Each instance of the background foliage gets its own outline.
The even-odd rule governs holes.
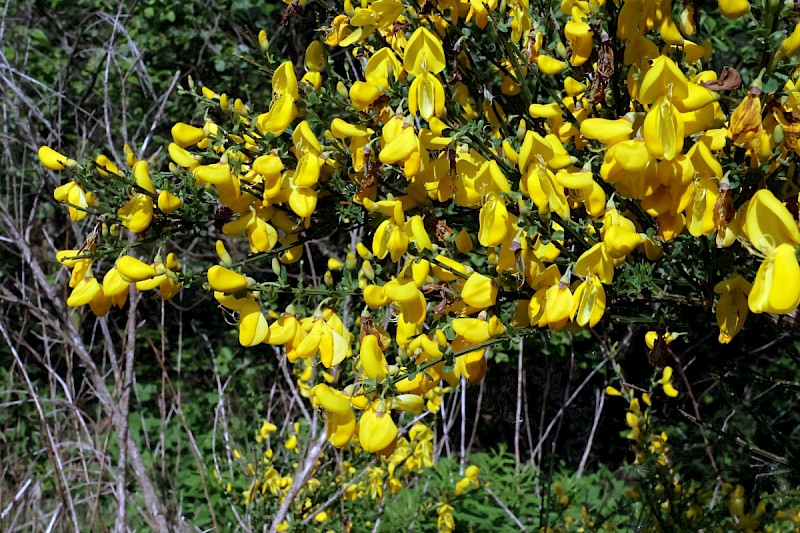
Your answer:
[[[197,286],[188,287],[174,303],[144,297],[103,321],[65,307],[67,273],[53,260],[55,250],[76,246],[88,230],[70,221],[52,198],[55,176],[42,171],[34,155],[43,143],[79,159],[127,144],[139,155],[162,160],[172,124],[201,117],[203,110],[191,96],[177,94],[188,76],[217,90],[230,90],[247,102],[260,102],[268,92],[270,77],[240,58],[257,51],[257,30],[266,27],[276,55],[298,59],[310,40],[308,29],[319,27],[331,12],[315,3],[283,27],[284,5],[244,1],[214,3],[214,10],[198,2],[65,2],[5,3],[0,31],[0,110],[2,117],[3,199],[0,214],[1,330],[4,342],[0,357],[0,529],[106,530],[114,526],[123,507],[130,528],[155,528],[148,513],[158,502],[171,529],[258,529],[276,513],[277,500],[266,497],[247,505],[247,494],[267,448],[275,451],[270,463],[287,478],[317,441],[317,413],[302,408],[289,368],[267,349],[241,349],[234,328],[220,326],[218,306]],[[724,264],[728,259],[712,242],[678,238],[655,271],[637,267],[622,271],[604,337],[621,341],[608,347],[587,333],[545,333],[493,349],[486,381],[448,396],[430,417],[437,417],[432,455],[437,464],[408,474],[404,490],[391,496],[367,457],[351,457],[329,448],[318,469],[321,485],[302,494],[313,511],[335,496],[337,522],[308,520],[297,529],[370,530],[442,530],[443,505],[451,505],[459,530],[632,529],[658,524],[680,529],[678,509],[701,505],[709,528],[732,528],[743,522],[737,506],[752,514],[762,500],[775,530],[788,530],[798,523],[798,360],[800,349],[796,317],[752,316],[735,344],[718,345],[710,308],[717,273],[700,270],[699,264]],[[689,334],[670,345],[671,365],[685,370],[674,381],[694,395],[675,402],[654,394],[653,435],[665,431],[685,492],[668,495],[672,507],[662,506],[665,472],[656,459],[636,466],[626,423],[627,402],[602,393],[616,373],[606,362],[611,351],[629,383],[657,391],[644,333],[667,328]],[[761,53],[747,44],[750,35],[729,21],[711,16],[700,21],[699,32],[712,40],[717,56],[739,69],[746,81],[756,78]],[[694,284],[706,299],[674,306],[656,306],[654,296],[670,285]],[[471,463],[480,467],[480,485],[456,496],[455,486]],[[351,500],[339,494],[361,470],[377,476]],[[185,255],[200,254],[214,241],[202,233],[182,244]],[[309,243],[317,257],[348,242],[332,240]],[[265,419],[278,426],[269,441],[259,440]],[[765,31],[765,39],[776,46],[782,38]],[[301,443],[296,451],[286,447],[293,436]],[[306,264],[298,276],[311,276],[313,265]]]

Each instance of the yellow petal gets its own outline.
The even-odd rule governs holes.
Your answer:
[[[152,278],[157,274],[156,269],[151,265],[149,265],[131,256],[125,255],[116,260],[116,267],[124,281],[131,282],[137,282]]]
[[[364,371],[369,379],[382,379],[386,376],[388,369],[388,365],[384,354],[379,345],[379,341],[375,335],[366,335],[361,339],[360,360]]]
[[[461,295],[462,299],[469,305],[476,308],[484,309],[495,304],[498,292],[498,287],[491,278],[477,272],[473,272],[467,280],[462,290]]]
[[[215,265],[208,269],[208,280],[209,284],[213,290],[226,293],[237,292],[247,288],[247,280],[245,276],[218,265]]]

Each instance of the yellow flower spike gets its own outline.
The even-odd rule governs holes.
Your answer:
[[[355,415],[349,405],[347,410],[343,412],[339,412],[329,411],[327,418],[326,435],[327,440],[334,446],[338,448],[344,447],[351,441],[356,429],[356,420]]]
[[[567,68],[567,63],[543,54],[539,54],[536,60],[537,66],[542,73],[546,75],[555,75],[560,74],[563,70]]]
[[[644,238],[638,233],[622,226],[612,226],[605,231],[603,241],[609,256],[616,259],[626,256],[644,242]]]
[[[479,216],[480,225],[478,235],[478,240],[481,245],[486,247],[498,245],[506,238],[508,227],[509,217],[507,209],[504,203],[495,192],[490,192],[487,197],[486,201],[480,211]]]
[[[408,102],[409,112],[413,115],[419,114],[424,120],[429,120],[433,117],[441,116],[444,112],[445,108],[445,99],[444,88],[437,77],[427,72],[423,72],[413,80],[409,89]]]
[[[383,379],[386,375],[388,371],[388,365],[384,354],[379,345],[378,338],[374,335],[365,335],[361,340],[360,360],[365,373],[369,379]]]
[[[358,424],[358,429],[359,441],[363,449],[368,452],[377,453],[382,451],[390,446],[395,440],[398,434],[398,430],[392,418],[390,413],[382,400],[378,400],[363,413]]]
[[[406,43],[404,59],[404,69],[415,76],[420,76],[424,72],[428,72],[432,74],[437,74],[443,70],[446,65],[446,61],[441,41],[438,37],[425,27],[419,27],[411,36]]]
[[[251,347],[259,344],[265,341],[268,337],[270,332],[268,323],[266,318],[262,312],[260,306],[250,294],[248,298],[248,301],[239,312],[239,341],[242,346]]]
[[[633,132],[633,126],[631,122],[623,118],[612,120],[600,118],[587,118],[581,124],[580,129],[581,135],[588,138],[598,140],[604,144],[611,145],[621,141],[628,140]]]
[[[469,277],[461,291],[461,298],[470,306],[480,309],[484,309],[494,305],[498,294],[498,288],[493,279],[474,271]]]
[[[129,282],[137,282],[153,278],[157,275],[156,269],[151,265],[149,265],[131,256],[126,255],[118,258],[115,264],[123,280]]]
[[[102,287],[95,277],[90,275],[79,282],[73,290],[67,300],[67,305],[70,307],[79,307],[90,303],[100,294],[102,294]]]
[[[184,148],[194,145],[207,137],[203,129],[180,122],[178,122],[171,129],[172,136],[175,142],[179,147]]]
[[[67,157],[47,146],[41,146],[38,151],[38,156],[43,166],[50,170],[57,171],[62,170],[67,167],[71,168],[76,167],[78,163],[74,160]]]
[[[721,296],[716,304],[716,317],[720,332],[718,340],[722,344],[727,344],[741,331],[748,315],[748,305],[747,298],[752,288],[752,284],[737,273],[733,278],[719,282],[715,286],[713,291]]]
[[[157,204],[159,209],[165,214],[170,214],[178,210],[183,205],[183,201],[178,197],[166,190],[162,190],[159,194]]]
[[[653,105],[646,115],[643,129],[644,135],[644,140],[648,150],[656,157],[667,160],[672,160],[682,151],[684,139],[684,124],[682,118],[669,97],[660,97]]]
[[[593,274],[577,286],[575,291],[573,300],[574,308],[572,312],[573,319],[579,326],[583,327],[587,325],[594,327],[601,319],[605,311],[606,305],[606,298],[605,291],[598,277]]]
[[[722,16],[729,19],[736,19],[741,17],[750,11],[750,5],[748,0],[718,0],[719,11]]]
[[[647,105],[656,101],[659,97],[668,96],[675,100],[685,100],[689,95],[688,81],[676,63],[666,56],[662,55],[653,60],[652,65],[643,78],[639,90],[638,99],[640,103]]]
[[[797,259],[795,244],[780,244],[769,253],[759,268],[751,291],[748,297],[748,306],[753,313],[762,313],[787,314],[793,312],[800,303],[800,266]]]
[[[800,244],[800,229],[786,206],[767,189],[761,189],[755,193],[747,205],[744,230],[751,243],[761,252],[766,255],[773,251],[776,247],[782,244],[790,244],[795,246]]]
[[[226,293],[238,292],[247,288],[248,284],[247,278],[243,275],[235,272],[219,265],[215,265],[210,267],[207,273],[209,285],[215,291]]]

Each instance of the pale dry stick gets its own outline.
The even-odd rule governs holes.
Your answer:
[[[174,409],[180,418],[184,429],[188,437],[191,452],[198,472],[200,476],[207,504],[214,529],[219,531],[216,515],[211,500],[201,452],[183,411],[178,391],[169,377],[163,355],[165,352],[163,333],[162,334],[162,350],[159,354],[151,340],[151,345],[161,368],[163,376],[172,396],[177,399]],[[176,464],[176,476],[179,471],[179,464]],[[179,453],[176,463],[181,459]],[[182,332],[182,328],[178,331]]]
[[[518,528],[522,531],[528,531],[525,527],[512,511],[488,486],[484,485],[483,488],[504,512],[508,515]]]
[[[111,100],[109,86],[109,76],[114,48],[113,49],[118,26],[118,21],[121,16],[124,2],[120,2],[118,9],[112,20],[113,24],[111,36],[109,38],[103,77],[103,114],[107,144],[106,148],[110,151],[114,160],[120,162],[124,160],[116,150],[114,141],[112,136],[111,115]],[[127,138],[127,127],[122,127],[123,135]],[[126,120],[123,114],[123,122]]]
[[[482,404],[483,395],[486,387],[485,380],[481,380],[479,386],[479,391],[477,400],[476,404],[476,410],[471,433],[469,441],[467,448],[468,452],[471,450],[477,436],[477,430],[480,419],[481,408]]]
[[[12,500],[3,510],[0,514],[0,520],[4,520],[8,515],[11,510],[19,501],[23,496],[30,486],[33,478],[28,478],[25,482],[22,487],[20,487]]]
[[[314,467],[317,463],[322,453],[327,442],[325,432],[320,432],[315,441],[311,441],[306,453],[301,463],[297,469],[291,485],[274,517],[270,527],[270,533],[277,533],[278,527],[285,520],[292,505],[295,499],[304,486]]]
[[[94,390],[95,396],[104,410],[111,418],[115,428],[121,427],[120,414],[109,390],[91,355],[88,351],[75,325],[67,318],[59,322],[59,331],[65,344],[73,349],[79,359]],[[19,232],[5,208],[5,204],[0,203],[0,224],[15,240],[20,256],[31,271],[35,284],[47,298],[51,308],[55,310],[55,317],[69,317],[71,312],[59,295],[55,293],[55,288],[48,281],[41,266],[34,257],[28,243]],[[125,443],[133,473],[140,486],[147,510],[147,521],[151,528],[160,531],[168,530],[164,513],[154,485],[150,479],[139,452],[132,438]]]
[[[388,482],[388,476],[384,481],[381,493],[381,496],[378,509],[377,514],[374,525],[372,529],[372,533],[378,533],[385,507],[386,500],[385,496]]]
[[[276,346],[273,346],[273,350],[280,361],[279,365],[286,381],[289,386],[292,393],[292,402],[296,404],[302,412],[304,417],[309,424],[312,424],[313,418],[306,408],[302,397],[299,392],[289,371],[286,362],[287,359],[281,353],[280,347]],[[315,429],[311,428],[313,432]]]
[[[216,470],[220,472],[218,457],[216,453],[216,438],[218,421],[221,421],[225,449],[227,458],[228,474],[232,479],[234,476],[233,459],[228,428],[224,397],[225,387],[222,385],[216,360],[216,355],[210,342],[206,334],[201,332],[201,337],[204,341],[211,357],[213,366],[214,376],[217,385],[218,397],[218,402],[215,410],[214,425],[212,433],[212,443],[213,457]],[[240,527],[244,531],[250,531],[251,529],[244,521],[233,503],[231,503],[230,508],[234,515]]]
[[[603,409],[606,395],[602,389],[596,389],[595,392],[596,408],[592,426],[585,450],[582,456],[577,470],[575,476],[577,478],[581,478],[590,454],[595,432],[596,432]]]
[[[543,445],[556,423],[563,415],[567,409],[590,380],[598,373],[600,369],[604,367],[608,361],[608,359],[604,359],[593,369],[567,399],[556,414],[552,419],[545,430],[542,434],[537,444],[532,452],[532,457],[540,452]]]
[[[466,381],[462,375],[461,382],[460,404],[461,408],[460,417],[460,462],[459,471],[460,475],[464,475],[466,459],[466,445],[465,441],[466,437]]]
[[[170,84],[167,90],[161,97],[161,104],[153,119],[149,130],[145,138],[139,151],[139,159],[144,158],[148,144],[151,140],[153,135],[159,124],[159,120],[163,117],[167,102],[169,101],[169,97],[177,85],[181,74],[180,70],[176,71]]]
[[[518,476],[521,462],[520,449],[520,432],[522,419],[523,367],[524,337],[519,338],[517,369],[517,396],[515,416],[514,452],[515,456],[515,476]]]
[[[523,408],[525,420],[526,433],[527,439],[528,449],[532,450],[534,446],[533,443],[532,430],[529,409],[529,404],[527,390],[527,378],[525,373],[523,373]]]
[[[71,493],[69,484],[66,478],[61,458],[56,446],[52,433],[39,399],[38,394],[31,381],[24,364],[10,338],[2,322],[0,322],[0,331],[22,375],[31,398],[38,414],[48,442],[48,445],[57,475],[58,482],[62,487],[61,491],[63,496],[66,500],[66,505],[69,511],[71,520],[73,524],[74,531],[80,531],[77,515]]]
[[[119,422],[116,426],[119,442],[127,442],[130,437],[128,421],[129,415],[130,397],[134,379],[134,362],[136,350],[136,326],[138,306],[141,295],[132,284],[129,288],[128,303],[128,315],[125,332],[124,346],[124,369],[121,374],[121,381],[116,382],[116,390],[121,391],[117,408],[119,413]],[[116,494],[118,506],[116,517],[115,529],[116,533],[127,533],[127,470],[128,454],[125,446],[121,446],[119,452]]]

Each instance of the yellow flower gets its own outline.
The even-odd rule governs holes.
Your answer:
[[[748,315],[748,303],[747,298],[753,285],[739,274],[731,278],[717,283],[714,288],[714,292],[720,295],[716,305],[716,318],[720,330],[719,343],[728,344],[742,328]]]
[[[492,279],[484,275],[474,271],[467,280],[461,292],[461,296],[465,303],[473,308],[484,309],[494,305],[498,294],[498,287]]]
[[[359,421],[358,426],[359,441],[363,449],[368,452],[377,453],[389,448],[395,441],[397,437],[398,430],[393,420],[390,412],[383,400],[377,400],[364,411]]]
[[[435,116],[441,116],[444,112],[444,102],[445,98],[444,89],[437,76],[431,74],[425,71],[414,79],[409,89],[409,110],[412,115],[419,114],[423,119],[428,120]]]
[[[65,156],[47,146],[41,146],[38,151],[38,156],[42,165],[51,170],[58,171],[68,167],[76,167],[78,162]]]
[[[444,52],[441,41],[438,37],[425,27],[418,27],[408,40],[406,45],[404,59],[404,69],[415,76],[421,76],[424,71],[435,75],[442,71],[446,65]]]

